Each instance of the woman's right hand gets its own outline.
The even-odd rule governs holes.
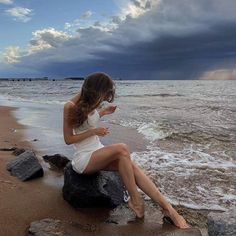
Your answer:
[[[109,131],[107,127],[97,127],[99,128],[95,128],[94,131],[95,135],[101,136],[105,136],[105,135],[109,134]]]

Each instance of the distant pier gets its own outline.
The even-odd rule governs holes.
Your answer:
[[[48,77],[38,77],[34,78],[0,78],[0,81],[36,81],[49,80]]]

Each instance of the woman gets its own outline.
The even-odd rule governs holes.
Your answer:
[[[79,173],[90,174],[101,170],[118,171],[129,194],[130,198],[127,205],[133,210],[138,218],[144,218],[144,204],[138,191],[137,190],[137,186],[157,203],[162,207],[164,215],[170,218],[170,219],[178,228],[187,228],[188,226],[186,222],[167,201],[152,181],[145,174],[138,165],[131,161],[129,147],[125,144],[121,143],[104,146],[100,141],[98,136],[106,136],[109,132],[108,128],[102,127],[97,127],[100,117],[111,114],[116,110],[116,106],[109,106],[99,111],[96,110],[103,101],[111,103],[114,99],[115,90],[113,81],[109,76],[103,73],[93,73],[86,78],[82,86],[81,92],[69,100],[64,106],[64,139],[66,144],[74,144],[75,151],[75,157],[72,161],[72,168]]]

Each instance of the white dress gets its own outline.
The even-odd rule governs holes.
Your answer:
[[[74,143],[73,146],[75,150],[75,152],[72,161],[72,169],[78,173],[83,173],[83,172],[88,164],[89,161],[93,152],[105,146],[100,142],[99,138],[96,134],[77,143]],[[93,113],[88,114],[88,118],[84,121],[82,125],[78,127],[73,129],[73,134],[79,134],[84,132],[88,130],[88,129],[95,128],[97,127],[99,122],[100,116],[97,110],[95,109]],[[68,101],[72,103],[74,102]]]

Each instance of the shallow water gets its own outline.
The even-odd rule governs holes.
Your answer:
[[[117,93],[115,103],[118,107],[116,113],[102,119],[105,125],[111,128],[110,136],[103,140],[105,144],[116,142],[125,142],[132,146],[132,158],[141,165],[170,200],[174,203],[179,203],[194,208],[217,209],[227,209],[231,207],[236,207],[236,96],[236,81],[184,81],[116,81]],[[9,105],[21,107],[15,113],[20,122],[31,127],[28,131],[28,140],[39,139],[35,142],[39,150],[48,154],[61,153],[69,157],[73,156],[73,148],[64,144],[62,133],[62,114],[64,102],[78,92],[81,86],[82,81],[0,81],[0,105]]]

